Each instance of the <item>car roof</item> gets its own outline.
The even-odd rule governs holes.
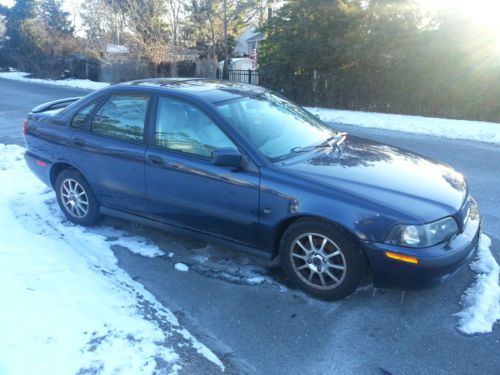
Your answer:
[[[226,81],[214,80],[202,78],[156,78],[154,79],[146,79],[127,82],[116,85],[114,87],[127,86],[135,86],[143,88],[150,88],[154,91],[168,93],[181,93],[196,97],[211,103],[215,103],[235,99],[242,97],[255,95],[269,91],[258,86],[243,83]]]

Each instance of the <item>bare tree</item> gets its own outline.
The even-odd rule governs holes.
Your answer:
[[[171,76],[177,76],[177,63],[179,56],[179,32],[181,25],[181,17],[183,16],[184,4],[184,0],[167,0],[167,10],[166,15],[169,22],[172,35],[171,57],[170,66],[170,72]]]
[[[86,51],[96,58],[102,58],[106,51],[106,46],[110,43],[114,43],[119,44],[119,41],[113,37],[113,30],[116,30],[115,20],[113,16],[114,12],[110,3],[104,0],[87,0],[82,6],[80,14],[83,22],[83,29],[86,35]]]
[[[169,38],[170,32],[169,26],[167,22],[166,5],[164,0],[111,0],[112,5],[116,12],[122,15],[124,30],[126,34],[127,46],[141,58],[151,62],[155,68],[154,75],[158,74],[158,66],[163,63],[171,61],[175,53]]]

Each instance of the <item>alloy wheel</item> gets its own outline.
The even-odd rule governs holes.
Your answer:
[[[75,179],[67,178],[62,183],[60,189],[60,193],[62,202],[64,207],[68,213],[76,218],[82,218],[86,216],[88,212],[89,208],[89,200],[87,194],[84,189]]]
[[[305,233],[296,238],[292,243],[290,250],[290,258],[293,270],[302,281],[313,288],[323,290],[330,290],[335,288],[341,284],[345,278],[347,270],[347,264],[343,253],[340,247],[330,238],[321,234],[315,233]]]

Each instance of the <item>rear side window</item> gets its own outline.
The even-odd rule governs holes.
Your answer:
[[[110,97],[97,112],[92,121],[92,132],[108,136],[119,139],[135,142],[143,142],[144,126],[149,99],[149,95],[137,94],[118,94]]]
[[[70,126],[75,129],[81,129],[85,124],[90,115],[95,108],[97,104],[96,102],[92,102],[92,103],[87,105],[80,110],[73,118],[71,122]]]

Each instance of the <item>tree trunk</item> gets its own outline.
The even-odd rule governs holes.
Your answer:
[[[229,77],[229,65],[230,61],[229,58],[228,39],[227,30],[228,26],[227,15],[227,0],[224,0],[223,7],[224,5],[224,58],[223,71],[222,78],[224,79],[228,79]]]

